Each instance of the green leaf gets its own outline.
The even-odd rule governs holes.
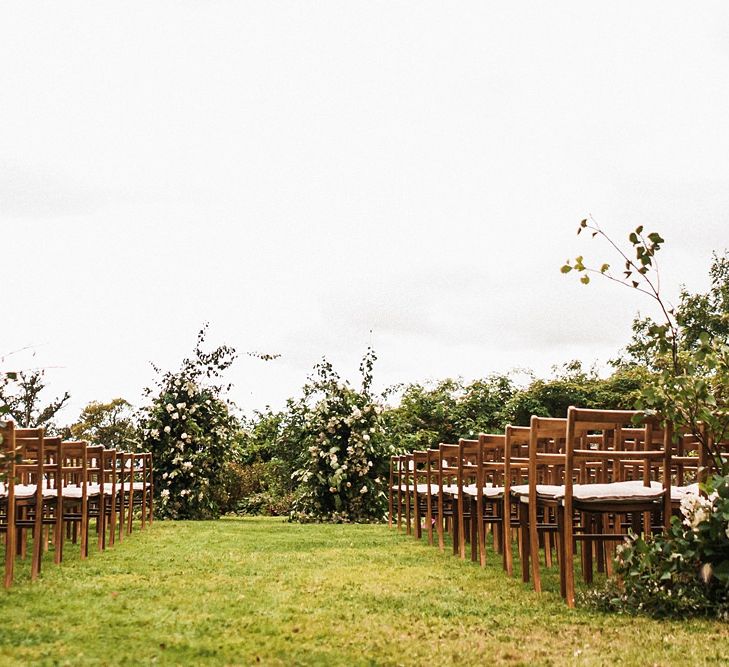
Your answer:
[[[600,272],[604,274],[605,273],[610,269],[609,264],[605,263],[601,266]]]
[[[590,277],[587,275],[583,275],[580,279],[581,283],[585,284],[585,285],[589,284],[590,280]]]
[[[570,264],[565,264],[560,269],[563,274],[569,273],[572,269],[572,266],[568,265]]]
[[[640,241],[639,240],[636,234],[634,232],[629,234],[629,241],[633,244],[635,245],[636,244]]]

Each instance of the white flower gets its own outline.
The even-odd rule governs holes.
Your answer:
[[[168,403],[165,407],[168,412],[172,412],[174,410],[174,406],[170,403]]]
[[[329,487],[331,488],[329,489],[331,493],[336,493],[337,491],[337,489],[336,488],[332,486],[333,487]]]
[[[351,413],[354,418],[357,419],[361,418],[362,414],[362,413],[359,408],[355,407],[352,411],[352,413]]]
[[[370,440],[370,438],[369,434],[365,433],[362,437],[362,440],[366,442]]]
[[[346,485],[347,488],[351,488],[352,485],[351,482],[347,482]]]
[[[150,432],[152,437],[156,439],[158,439],[160,434],[159,429],[152,429]]]
[[[164,432],[168,434],[171,432],[171,427],[169,426],[165,426],[164,428]]]
[[[172,413],[171,417],[173,420],[177,420],[179,417],[179,416],[178,412],[173,412],[175,413]]]
[[[167,479],[168,475],[168,473],[166,472],[162,474],[162,479]]]
[[[161,494],[160,494],[163,499],[165,499],[169,498],[170,492],[168,489],[165,489],[161,491]]]
[[[180,491],[180,496],[184,496],[183,497],[189,494],[189,490],[185,489],[184,489]]]
[[[364,485],[360,490],[360,494],[366,494],[368,491],[368,489],[366,485]]]
[[[186,461],[182,463],[182,467],[185,469],[189,469],[193,467],[193,466],[192,462],[188,461]]]
[[[188,438],[188,435],[186,433],[182,433],[180,437],[181,440],[184,440]]]
[[[186,406],[186,403],[182,402],[176,404],[176,408],[179,410],[184,410]]]

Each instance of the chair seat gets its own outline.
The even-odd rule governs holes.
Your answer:
[[[674,502],[679,502],[687,495],[699,495],[699,487],[698,483],[688,485],[684,486],[671,486],[671,500]]]
[[[149,486],[147,483],[143,482],[134,482],[133,485],[133,490],[136,491],[141,491],[145,490],[145,487]]]
[[[444,495],[451,495],[457,498],[459,490],[458,485],[452,484],[442,486]]]
[[[553,485],[539,484],[537,487],[537,495],[539,499],[556,501],[564,495],[564,487],[561,485]],[[519,497],[520,501],[524,503],[529,503],[529,485],[526,484],[511,486],[511,493]]]
[[[24,485],[20,484],[16,484],[14,487],[14,494],[16,499],[22,499],[29,498],[35,495],[37,488],[35,484]],[[6,485],[2,484],[0,487],[0,497],[7,497],[8,490]]]
[[[656,482],[646,487],[641,481],[626,481],[601,484],[578,484],[573,486],[573,499],[589,502],[593,501],[632,502],[630,501],[659,499],[664,495],[663,487]],[[563,491],[561,497],[565,496]]]
[[[420,494],[428,494],[428,489],[430,486],[430,491],[431,495],[437,495],[439,492],[439,486],[436,484],[417,484],[417,492]]]
[[[64,498],[77,499],[82,498],[83,492],[83,487],[79,485],[69,485],[64,487],[63,488],[62,493]],[[94,497],[99,495],[101,488],[99,484],[86,484],[86,493],[87,497]]]
[[[656,500],[663,496],[663,486],[657,482],[651,482],[651,486],[645,486],[642,481],[626,481],[598,484],[573,484],[573,499],[583,502],[627,502],[643,500]],[[537,485],[537,495],[539,499],[556,501],[564,498],[565,490],[564,485]],[[520,497],[521,501],[527,503],[529,499],[529,484],[524,484],[511,487],[511,492]]]
[[[482,489],[482,496],[493,500],[494,499],[502,498],[504,493],[504,488],[497,486],[487,486]],[[478,494],[478,490],[477,485],[473,484],[464,487],[464,494],[476,497]]]

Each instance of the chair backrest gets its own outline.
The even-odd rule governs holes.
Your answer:
[[[504,434],[482,434],[478,437],[479,451],[478,468],[479,466],[478,484],[481,490],[487,485],[496,486],[504,486],[505,464],[505,444],[506,440]]]
[[[41,428],[14,428],[15,450],[18,461],[14,467],[14,481],[24,485],[37,484],[41,496],[43,485],[43,469],[45,461],[45,430]]]
[[[530,485],[541,484],[560,485],[565,483],[565,477],[572,478],[572,476],[564,474],[566,470],[571,470],[567,463],[566,448],[565,440],[568,423],[566,419],[532,416],[530,421],[529,434],[529,460],[528,477]]]
[[[86,452],[87,444],[85,441],[63,441],[60,446],[61,470],[64,486],[77,486],[82,488],[82,497],[86,498],[87,467],[88,461]]]
[[[664,520],[667,526],[671,511],[670,489],[671,480],[672,430],[669,425],[662,427],[660,418],[637,411],[580,409],[573,406],[568,409],[566,437],[566,464],[568,470],[580,469],[581,465],[588,462],[600,469],[600,474],[596,479],[586,478],[581,483],[601,482],[642,481],[644,486],[650,486],[652,481],[660,482],[663,486]],[[571,507],[573,476],[567,475],[565,487],[565,507]],[[602,436],[589,448],[584,448],[585,437],[591,434]]]

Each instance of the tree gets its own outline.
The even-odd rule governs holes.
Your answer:
[[[69,427],[70,437],[79,440],[86,440],[95,444],[102,444],[106,447],[129,451],[136,448],[140,435],[134,422],[131,403],[122,398],[116,398],[107,403],[97,402],[91,402],[84,408],[76,422]]]
[[[70,398],[70,394],[66,391],[61,398],[57,397],[45,406],[42,402],[41,395],[46,386],[44,381],[45,371],[41,370],[21,371],[17,373],[5,373],[0,379],[0,410],[10,415],[16,423],[22,426],[31,427],[45,427],[52,431],[55,427],[54,419]]]

